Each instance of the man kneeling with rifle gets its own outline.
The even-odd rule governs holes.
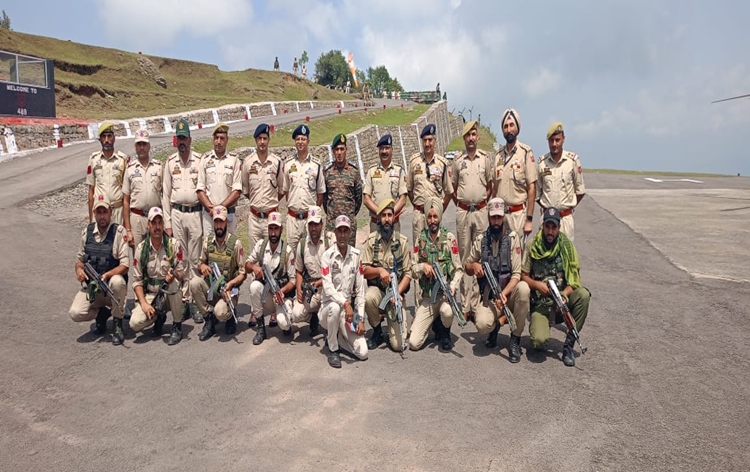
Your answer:
[[[228,214],[227,208],[218,204],[212,209],[213,232],[210,236],[204,237],[198,267],[201,277],[193,277],[190,281],[190,291],[198,311],[205,319],[204,327],[198,337],[200,341],[205,341],[214,335],[216,322],[225,322],[225,334],[230,335],[236,333],[236,306],[239,294],[239,288],[246,278],[244,262],[244,251],[241,241],[233,234],[229,232],[227,220]]]
[[[580,274],[580,265],[577,252],[573,244],[560,230],[560,214],[556,208],[550,207],[544,211],[542,228],[527,247],[522,268],[522,279],[531,287],[531,317],[529,330],[532,347],[538,350],[544,350],[550,334],[550,325],[566,321],[556,304],[548,280],[553,281],[561,296],[564,304],[561,308],[572,316],[567,317],[568,332],[563,348],[563,361],[566,366],[575,366],[574,344],[588,314],[590,291],[581,285]]]
[[[121,345],[125,339],[122,329],[123,312],[127,290],[126,278],[129,268],[129,251],[126,232],[123,226],[111,222],[111,208],[109,200],[105,195],[99,195],[94,202],[93,209],[95,221],[91,223],[83,230],[75,267],[77,280],[82,284],[81,290],[76,294],[69,311],[72,321],[85,322],[96,318],[94,333],[100,336],[106,334],[106,322],[110,315],[114,315],[114,331],[112,339],[113,345]]]
[[[427,227],[422,230],[415,242],[415,263],[413,273],[418,278],[422,291],[422,298],[416,310],[409,342],[410,349],[417,350],[423,346],[428,336],[428,330],[432,327],[442,350],[449,351],[453,345],[450,332],[454,317],[458,318],[459,325],[463,327],[466,322],[460,307],[455,298],[464,273],[459,254],[458,244],[454,235],[441,225],[443,210],[443,201],[437,197],[428,197],[424,205],[424,211]]]
[[[168,236],[164,230],[164,213],[160,207],[152,207],[149,211],[147,221],[149,236],[140,243],[134,251],[133,274],[133,289],[138,302],[132,312],[129,326],[137,333],[154,324],[152,336],[159,338],[162,334],[162,328],[166,320],[166,312],[171,312],[173,321],[171,334],[167,344],[172,345],[179,343],[182,338],[181,326],[183,307],[182,294],[180,287],[185,269],[182,249],[177,239]]]
[[[268,237],[258,241],[247,259],[245,266],[246,272],[251,272],[255,275],[255,279],[250,285],[250,302],[251,308],[257,319],[257,330],[253,341],[253,345],[259,345],[267,338],[265,326],[264,314],[274,312],[277,316],[282,315],[288,316],[292,309],[292,299],[295,287],[294,281],[289,277],[295,273],[294,255],[290,247],[281,239],[282,229],[282,215],[277,212],[271,212],[267,218]]]
[[[472,310],[476,315],[475,325],[480,334],[489,333],[486,345],[490,349],[497,346],[497,337],[501,326],[507,323],[511,328],[511,336],[509,348],[509,359],[512,364],[521,361],[520,337],[524,330],[525,320],[529,310],[530,289],[526,282],[521,281],[522,254],[521,237],[515,232],[504,226],[505,204],[501,198],[494,198],[487,203],[489,225],[487,230],[475,239],[466,261],[466,273],[477,277],[480,289],[480,302]]]
[[[396,309],[399,304],[403,307],[403,295],[409,288],[411,280],[411,256],[407,237],[395,230],[393,226],[395,201],[389,198],[381,202],[378,209],[378,230],[370,233],[363,250],[361,260],[368,286],[365,295],[365,310],[369,322],[373,329],[373,333],[367,344],[368,349],[375,349],[384,342],[381,324],[383,315],[387,316],[387,322],[390,348],[401,353],[405,348],[405,340],[407,327],[404,309],[400,315]],[[384,296],[394,297],[384,311],[380,309]],[[397,284],[391,283],[395,274]],[[393,285],[397,286],[397,294],[393,290]]]

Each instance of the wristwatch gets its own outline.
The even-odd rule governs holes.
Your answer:
[[[533,215],[527,215],[526,218],[526,220],[530,222],[533,221]]]

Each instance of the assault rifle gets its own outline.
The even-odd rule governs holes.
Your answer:
[[[282,302],[281,306],[287,319],[291,319],[287,311],[286,306],[284,302],[284,294],[282,293],[277,281],[276,280],[267,264],[263,263],[262,266],[263,275],[265,280],[264,288],[263,290],[261,299],[264,304],[266,300],[268,293],[272,293],[274,297],[279,293],[283,301]]]
[[[210,302],[213,300],[214,290],[224,299],[227,304],[234,319],[235,323],[237,323],[236,309],[232,301],[232,297],[237,295],[239,293],[238,289],[233,288],[228,296],[223,295],[226,284],[227,283],[216,262],[212,262],[211,266],[213,283],[209,289],[207,296],[207,300]]]
[[[119,300],[106,282],[101,277],[89,262],[85,262],[84,265],[84,271],[89,281],[88,283],[89,297],[91,302],[93,302],[93,297],[95,294],[96,290],[101,290],[105,295],[109,296],[116,306],[120,306],[120,302]]]
[[[439,261],[436,260],[432,265],[436,275],[436,281],[431,291],[431,302],[432,304],[436,303],[438,294],[441,290],[444,293],[454,315],[457,319],[460,327],[463,328],[467,323],[464,317],[461,309],[452,293],[448,282],[442,271]]]
[[[555,303],[562,316],[569,331],[573,333],[574,337],[578,344],[581,350],[581,354],[585,353],[587,349],[582,346],[579,333],[576,327],[575,321],[571,313],[563,299],[554,280],[548,279],[546,282]]]
[[[379,306],[379,310],[381,313],[385,313],[388,303],[392,303],[396,320],[399,325],[401,344],[401,356],[403,357],[406,346],[404,327],[403,307],[401,297],[398,288],[398,280],[397,261],[394,256],[393,265],[393,269],[390,274],[391,282]]]
[[[303,301],[309,305],[313,296],[319,291],[313,284],[312,278],[310,278],[306,271],[304,276],[303,274],[302,292],[303,296]]]
[[[485,278],[489,284],[493,299],[501,299],[501,289],[497,280],[494,275],[488,262],[483,262],[482,264]],[[502,313],[506,317],[512,331],[515,331],[517,327],[513,316],[506,304],[503,304]]]

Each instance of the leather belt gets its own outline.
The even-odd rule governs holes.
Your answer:
[[[260,211],[252,207],[250,207],[250,212],[255,216],[262,219],[267,219],[269,214],[272,212],[275,212],[279,210],[276,208],[272,208],[264,212],[265,211]]]
[[[559,213],[561,217],[564,217],[572,215],[573,211],[571,208],[567,208],[569,209],[560,210]]]
[[[197,212],[202,211],[203,208],[201,204],[191,205],[184,205],[172,202],[171,205],[173,209],[176,209],[182,212],[187,213]]]
[[[512,205],[507,207],[507,211],[511,213],[517,212],[522,210],[526,207],[525,206],[524,204],[521,204],[517,205]]]
[[[415,204],[414,206],[415,210],[420,211],[418,212],[422,212],[424,211],[424,207],[423,205],[419,205]]]
[[[294,218],[299,220],[303,220],[307,218],[307,216],[308,212],[298,212],[291,209],[288,209],[288,215],[293,217]]]
[[[477,204],[467,204],[462,202],[458,202],[458,207],[466,211],[472,212],[475,211],[483,209],[486,205],[486,201],[483,201]]]
[[[132,208],[131,206],[130,211],[131,213],[144,217],[148,216],[147,215],[148,210],[141,210],[136,208]]]

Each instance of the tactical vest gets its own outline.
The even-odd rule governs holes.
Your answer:
[[[287,253],[284,240],[279,240],[281,255],[279,265],[274,269],[272,269],[272,274],[281,288],[289,282],[289,275],[286,270],[287,260]],[[269,242],[269,238],[264,238],[260,250],[260,262],[262,265],[264,258],[265,250]],[[290,294],[294,295],[295,291],[291,291]]]
[[[145,291],[150,284],[151,286],[161,285],[166,281],[163,279],[157,279],[150,276],[147,269],[151,244],[149,235],[144,241],[141,251],[140,258],[141,272],[143,276],[144,286]],[[162,244],[165,249],[171,267],[175,267],[174,260],[174,255],[173,240],[163,233]]]
[[[106,236],[101,242],[96,242],[94,234],[94,230],[96,222],[88,224],[87,229],[86,239],[84,247],[85,261],[91,264],[96,271],[101,275],[108,271],[113,269],[120,264],[119,260],[113,256],[113,246],[115,237],[118,227],[116,223],[111,224]]]
[[[399,282],[403,278],[404,274],[403,264],[404,256],[404,248],[394,232],[393,236],[394,240],[391,246],[391,252],[397,267],[397,273]],[[372,267],[382,267],[390,271],[392,270],[392,267],[384,267],[379,258],[380,246],[382,238],[378,237],[375,241],[373,248],[373,256]],[[376,286],[385,291],[388,288],[382,284],[380,277],[376,277],[367,281],[368,286]]]
[[[439,263],[444,275],[447,277],[448,281],[452,280],[455,270],[452,262],[451,249],[448,244],[447,231],[444,227],[440,227],[439,234],[437,241],[433,242],[429,235],[429,229],[423,229],[418,238],[418,261],[432,264]],[[435,282],[422,275],[418,281],[423,292],[429,292],[432,288]]]
[[[512,274],[511,257],[511,241],[509,232],[505,232],[501,239],[500,248],[496,256],[492,256],[491,241],[491,234],[489,228],[484,233],[481,245],[481,262],[488,262],[494,274],[497,279],[501,289],[505,287],[510,279]]]
[[[311,280],[306,266],[304,263],[305,248],[306,246],[307,233],[302,235],[300,240],[298,244],[300,245],[300,256],[302,260],[303,266],[304,268],[303,277],[306,281]],[[324,251],[329,247],[329,241],[327,233],[324,231],[323,233]]]
[[[227,282],[237,276],[238,268],[238,262],[232,265],[232,260],[237,238],[234,234],[230,234],[226,241],[226,246],[224,251],[218,251],[215,235],[210,237],[207,244],[207,251],[208,257],[207,261],[209,266],[215,262]]]
[[[535,280],[544,281],[551,279],[555,281],[560,292],[564,290],[567,285],[565,277],[565,272],[562,257],[559,253],[555,258],[538,260],[532,258],[531,262],[530,277]],[[552,306],[554,300],[550,297],[543,297],[537,290],[531,290],[531,305]]]

